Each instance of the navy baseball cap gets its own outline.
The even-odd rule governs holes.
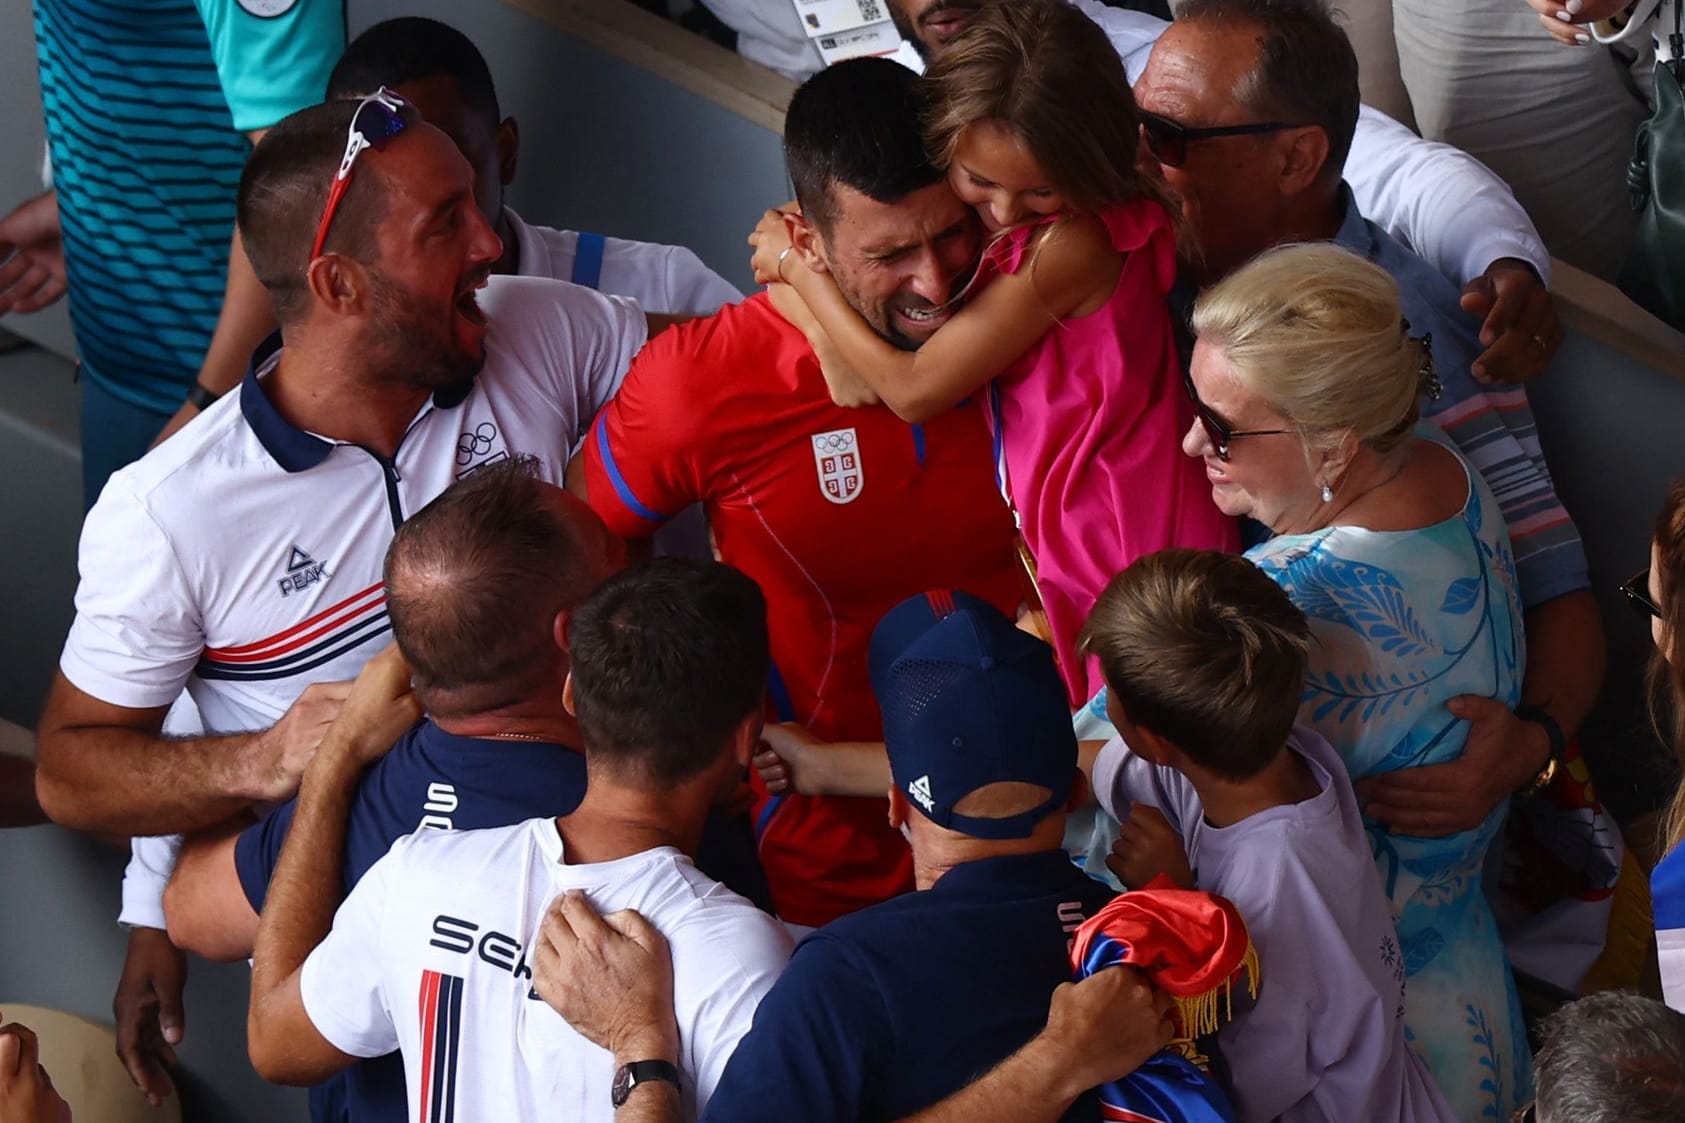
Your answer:
[[[1036,824],[1066,803],[1077,766],[1077,747],[1064,686],[1048,645],[1021,630],[990,604],[961,591],[934,591],[905,600],[886,615],[872,635],[869,657],[870,676],[882,713],[887,752],[895,786],[936,825],[981,839],[1028,838]],[[1046,788],[1051,795],[1036,807],[1004,818],[983,818],[957,813],[953,806],[980,789],[1000,782],[1017,782]]]

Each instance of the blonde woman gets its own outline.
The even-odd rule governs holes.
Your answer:
[[[1202,459],[1219,509],[1265,523],[1276,535],[1248,553],[1306,611],[1315,638],[1299,717],[1335,746],[1355,782],[1380,773],[1455,759],[1463,752],[1469,726],[1449,706],[1458,695],[1484,695],[1512,707],[1519,699],[1523,664],[1522,616],[1510,547],[1499,510],[1486,485],[1449,445],[1418,432],[1419,397],[1432,381],[1426,349],[1401,322],[1396,284],[1382,270],[1331,244],[1274,249],[1206,292],[1196,307],[1190,383],[1198,417],[1183,442],[1184,452]],[[1482,885],[1482,863],[1508,806],[1501,803],[1473,830],[1438,838],[1394,835],[1372,820],[1365,825],[1399,927],[1407,1032],[1461,1119],[1503,1119],[1528,1096],[1530,1057],[1511,973]]]

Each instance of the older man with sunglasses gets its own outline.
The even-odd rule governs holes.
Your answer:
[[[117,834],[162,835],[204,827],[290,795],[360,666],[387,642],[381,563],[396,526],[462,475],[519,453],[532,454],[556,484],[589,419],[613,391],[648,332],[646,317],[631,303],[539,278],[499,278],[477,297],[503,247],[474,202],[472,170],[450,140],[385,92],[368,99],[313,107],[281,121],[255,150],[241,181],[238,221],[247,252],[272,298],[286,338],[261,348],[244,383],[171,440],[115,476],[83,526],[76,616],[39,729],[39,792],[46,812],[66,826]],[[201,713],[205,735],[176,740],[160,734],[166,710],[185,689]]]

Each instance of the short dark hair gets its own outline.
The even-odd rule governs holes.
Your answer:
[[[1212,551],[1169,549],[1142,557],[1114,578],[1099,598],[1078,639],[1082,651],[1098,656],[1108,688],[1130,721],[1168,739],[1196,763],[1230,780],[1244,780],[1258,773],[1277,757],[1293,726],[1304,690],[1310,635],[1307,618],[1278,585],[1244,557]]]
[[[1543,1045],[1536,1058],[1537,1109],[1540,1123],[1674,1123],[1685,1118],[1685,1016],[1656,1000],[1628,991],[1601,992],[1569,1003],[1548,1018],[1542,1026]]]
[[[419,16],[406,16],[379,22],[353,39],[330,74],[326,94],[329,99],[366,96],[383,85],[389,87],[439,77],[454,79],[462,100],[472,112],[481,116],[489,131],[495,132],[502,117],[491,73],[482,54],[465,34],[443,22]]]
[[[863,58],[843,61],[818,72],[795,91],[786,113],[784,139],[786,166],[805,216],[824,232],[836,215],[832,185],[840,183],[881,203],[893,203],[914,191],[940,181],[942,175],[927,156],[920,126],[921,98],[917,76],[903,66],[884,58]]]
[[[348,132],[358,106],[351,102],[328,102],[297,111],[274,125],[253,150],[242,173],[237,194],[237,224],[245,251],[256,275],[269,292],[278,318],[284,325],[302,309],[307,289],[305,280],[315,233],[345,149]],[[326,247],[366,263],[377,259],[376,228],[385,213],[385,191],[379,190],[365,157],[337,209]]]
[[[531,698],[536,690],[560,688],[558,669],[561,656],[551,625],[558,613],[581,602],[602,574],[577,532],[545,499],[546,484],[532,458],[520,457],[492,463],[460,479],[400,526],[388,551],[385,568],[387,606],[397,643],[411,667],[416,692],[429,712],[444,718],[484,712]]]
[[[1328,137],[1329,152],[1323,176],[1338,179],[1351,147],[1361,102],[1358,81],[1358,62],[1352,45],[1325,0],[1187,0],[1177,8],[1177,22],[1253,25],[1262,33],[1258,65],[1236,92],[1237,99],[1259,119],[1320,126]]]
[[[716,561],[665,557],[609,578],[572,616],[568,632],[575,710],[590,769],[602,768],[667,790],[718,762],[732,730],[763,707],[770,660],[765,600],[758,586],[740,571]]]

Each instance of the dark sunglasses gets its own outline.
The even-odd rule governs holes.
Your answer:
[[[311,253],[312,260],[321,255],[332,220],[350,184],[356,159],[365,149],[381,150],[407,126],[401,112],[408,103],[382,85],[377,91],[361,100],[348,129],[346,147],[318,225]]]
[[[1635,612],[1644,617],[1663,618],[1662,609],[1651,599],[1648,590],[1651,569],[1647,567],[1622,583],[1619,588]]]
[[[1185,389],[1195,408],[1196,414],[1221,460],[1227,463],[1230,459],[1230,445],[1237,438],[1272,435],[1287,435],[1297,431],[1292,429],[1256,430],[1234,430],[1199,398],[1190,373],[1183,371],[1183,378]]]
[[[1188,127],[1154,114],[1141,111],[1139,115],[1141,120],[1141,129],[1150,152],[1159,163],[1167,167],[1179,167],[1186,161],[1188,144],[1193,141],[1212,138],[1266,134],[1302,126],[1294,123],[1272,122],[1227,126],[1205,127]]]

